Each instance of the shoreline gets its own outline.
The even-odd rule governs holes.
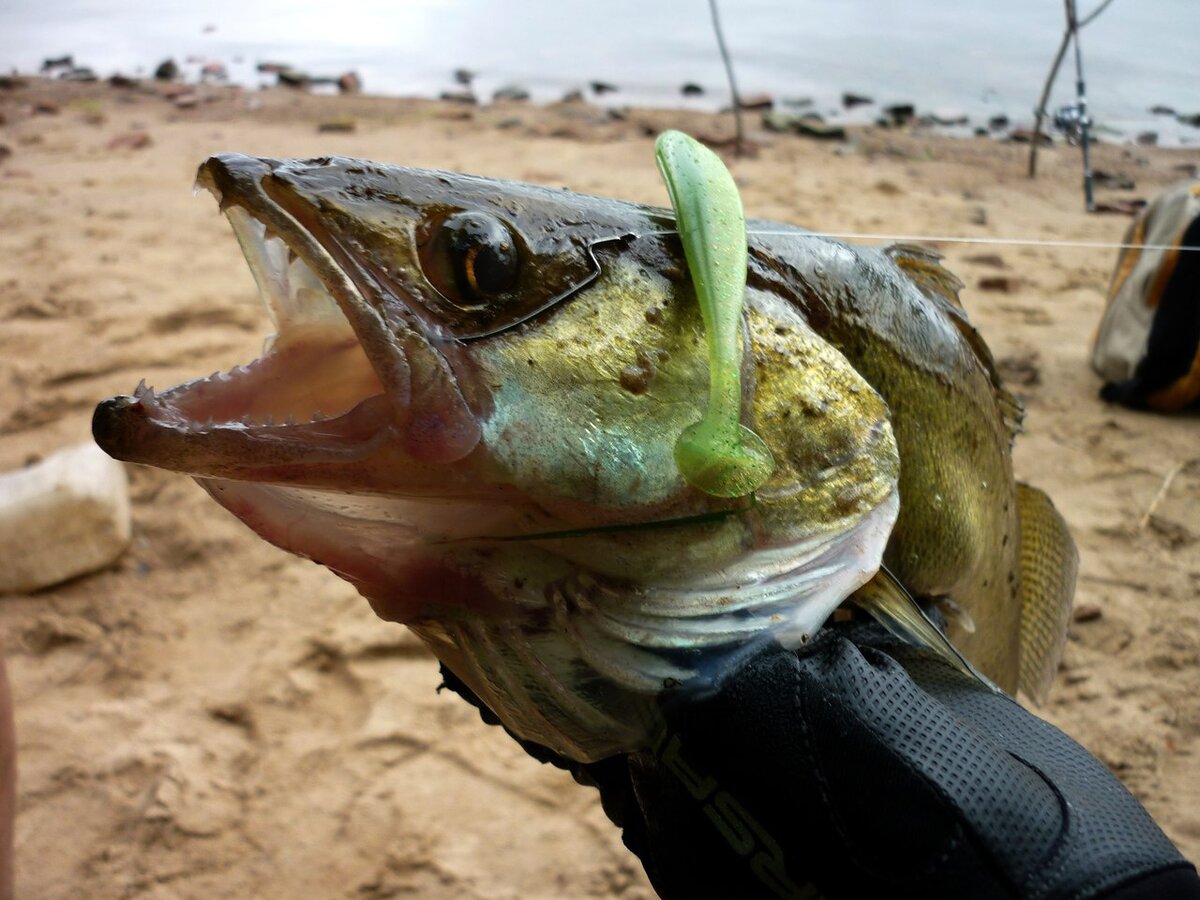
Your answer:
[[[691,115],[732,115],[732,107],[696,83],[685,83],[674,98],[661,91],[630,99],[614,83],[581,81],[579,87],[559,92],[534,92],[520,84],[493,82],[488,90],[476,91],[477,74],[463,69],[452,74],[459,83],[421,93],[363,92],[361,79],[353,69],[335,74],[314,75],[284,63],[257,63],[261,77],[277,79],[274,85],[231,82],[225,65],[196,58],[181,66],[168,58],[158,68],[170,65],[173,76],[166,78],[116,73],[103,77],[68,57],[46,60],[42,73],[1,75],[2,83],[61,82],[77,85],[106,85],[121,90],[154,91],[176,97],[200,96],[216,91],[240,92],[250,96],[282,89],[311,96],[366,97],[388,102],[442,101],[476,109],[553,108],[566,104],[584,104],[616,119],[639,110],[669,111]],[[777,96],[761,92],[741,93],[743,119],[765,124],[769,131],[798,127],[832,136],[843,130],[876,127],[913,129],[943,137],[1032,141],[1033,113],[1014,116],[1000,106],[989,110],[986,102],[977,109],[930,105],[916,100],[882,100],[846,89],[839,96]],[[1123,127],[1102,121],[1092,124],[1090,140],[1094,143],[1200,150],[1200,112],[1181,111],[1157,104]],[[1051,108],[1042,123],[1044,143],[1068,143],[1066,134],[1055,126],[1055,110]]]

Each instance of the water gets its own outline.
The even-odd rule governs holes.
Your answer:
[[[56,0],[0,0],[0,70],[36,71],[44,58],[68,53],[100,73],[149,73],[162,60],[172,56],[193,74],[203,59],[223,62],[235,81],[252,87],[270,80],[254,71],[257,61],[282,61],[313,74],[335,75],[354,69],[372,93],[431,95],[454,87],[451,74],[459,66],[477,71],[476,92],[485,99],[501,84],[519,83],[544,102],[599,79],[621,88],[602,100],[614,104],[671,105],[713,109],[729,102],[706,0],[557,0],[365,0],[338,4],[314,0],[189,0]],[[1001,113],[1028,123],[1062,32],[1061,0],[824,0],[720,0],[722,20],[742,94],[764,91],[778,98],[812,98],[820,112],[838,108],[843,90],[864,94],[880,103],[915,102],[919,110],[954,109],[970,114],[974,123]],[[1200,0],[1117,0],[1082,32],[1090,107],[1097,122],[1128,133],[1156,129],[1166,142],[1200,144],[1200,130],[1148,112],[1152,105],[1167,105],[1185,114],[1200,114]],[[1060,73],[1051,108],[1074,100],[1074,63],[1069,56]],[[705,87],[704,97],[683,99],[678,88],[687,81]],[[1085,16],[1098,1],[1081,0]]]

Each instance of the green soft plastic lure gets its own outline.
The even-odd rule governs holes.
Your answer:
[[[743,209],[735,182],[719,157],[690,136],[678,131],[666,131],[656,141],[656,158],[670,197],[704,323],[710,372],[709,404],[702,419],[685,429],[675,445],[675,460],[686,481],[697,489],[718,497],[741,497],[751,494],[769,479],[775,467],[771,451],[759,436],[740,423],[742,343],[740,333],[747,269],[747,242]]]

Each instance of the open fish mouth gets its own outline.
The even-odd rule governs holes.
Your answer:
[[[240,244],[275,328],[258,359],[159,392],[140,383],[131,395],[105,400],[94,413],[93,432],[99,444],[113,456],[204,476],[263,479],[269,470],[281,481],[306,480],[288,468],[352,464],[391,444],[418,462],[449,462],[466,455],[478,441],[479,429],[458,388],[456,374],[430,339],[432,330],[394,284],[384,284],[358,264],[352,252],[321,224],[314,206],[278,176],[285,163],[227,153],[201,165],[196,184],[214,193]],[[416,377],[411,358],[425,358]]]

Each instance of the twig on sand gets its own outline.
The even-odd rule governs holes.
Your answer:
[[[741,99],[737,87],[731,60],[725,43],[718,12],[717,0],[709,0],[712,21],[719,48],[724,64],[730,86],[735,123],[736,139],[736,154],[739,158],[745,154],[745,147],[741,111]]]
[[[1148,527],[1154,514],[1166,497],[1174,480],[1185,468],[1200,461],[1200,457],[1194,459],[1181,461],[1171,468],[1165,476],[1159,489],[1139,521],[1139,529],[1143,530]]]

